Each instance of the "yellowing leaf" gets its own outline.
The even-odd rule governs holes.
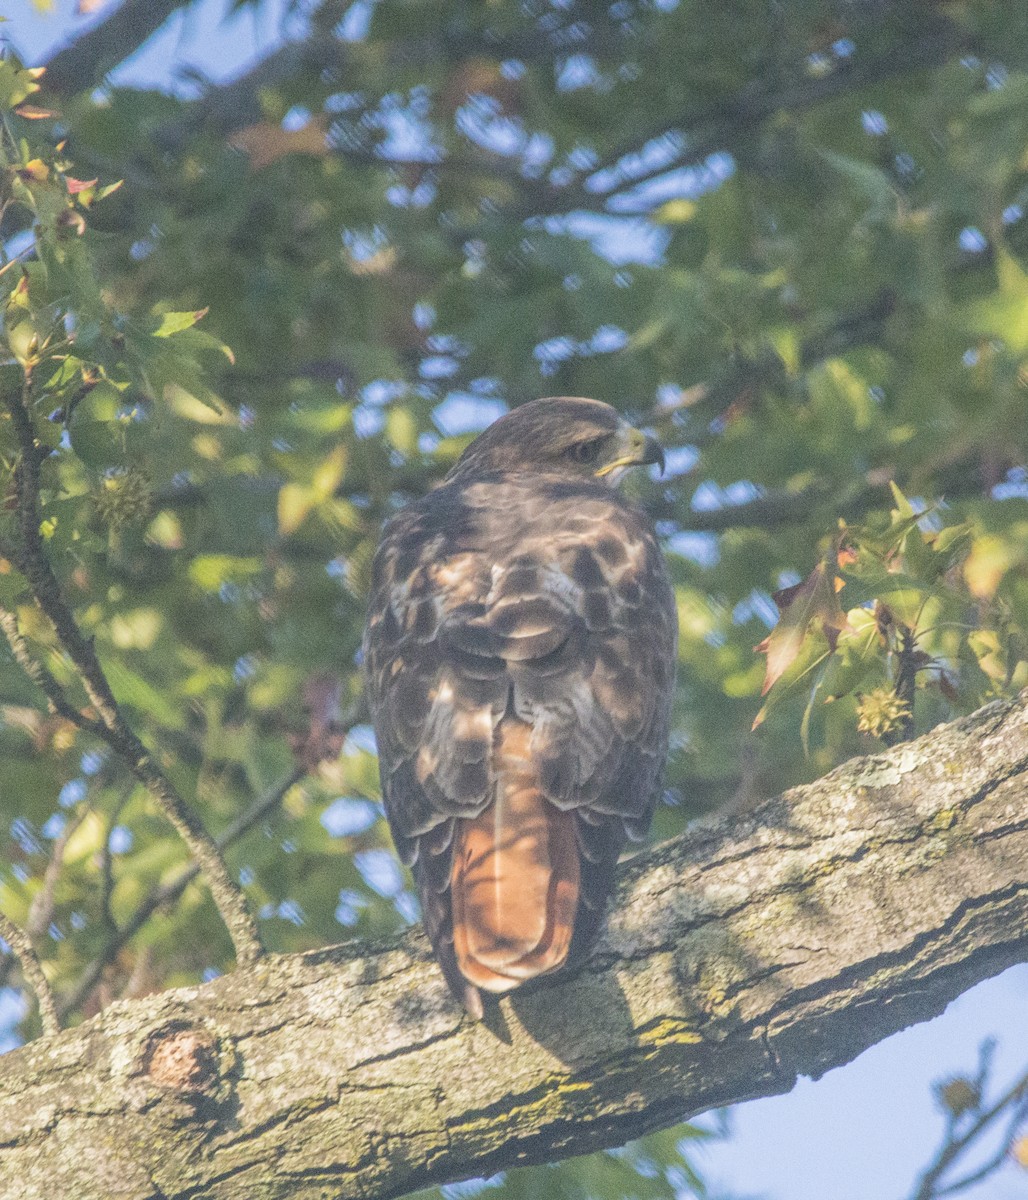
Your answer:
[[[964,577],[972,594],[978,598],[987,600],[994,596],[1004,575],[1011,565],[1009,544],[997,535],[986,535],[975,539],[963,569]]]
[[[149,650],[154,644],[163,624],[163,617],[156,609],[144,607],[122,614],[116,614],[111,618],[110,629],[112,642],[118,649],[128,649]]]
[[[667,202],[658,208],[655,214],[656,221],[665,224],[675,224],[687,222],[692,219],[696,212],[698,207],[695,201],[679,198]]]
[[[149,542],[166,549],[181,549],[184,544],[181,523],[177,515],[169,511],[161,511],[153,520],[147,530],[146,538]]]
[[[64,849],[63,862],[70,865],[82,862],[97,852],[103,844],[105,833],[104,823],[99,813],[89,812],[71,835]]]
[[[348,457],[347,448],[344,443],[340,443],[333,450],[319,465],[314,472],[312,480],[312,490],[315,500],[319,502],[329,498],[339,486],[345,472]]]
[[[22,179],[30,179],[39,182],[45,181],[49,176],[49,168],[40,158],[35,158],[26,163],[18,172]]]
[[[408,407],[391,407],[387,413],[385,430],[387,438],[395,448],[405,455],[411,455],[416,451],[417,445],[418,431],[417,422]]]
[[[1004,682],[1007,674],[1006,658],[999,634],[995,630],[984,629],[972,631],[967,638],[968,645],[974,654],[983,673],[998,683]]]
[[[206,591],[217,592],[223,584],[239,582],[252,577],[260,572],[263,566],[263,560],[256,557],[244,557],[214,554],[201,556],[194,559],[189,568],[189,575],[193,582]]]
[[[284,535],[292,534],[303,522],[315,504],[315,498],[310,489],[294,483],[287,483],[279,490],[277,507],[279,532]]]

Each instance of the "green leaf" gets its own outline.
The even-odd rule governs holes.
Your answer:
[[[39,85],[35,82],[38,72],[33,70],[20,69],[9,59],[1,59],[0,64],[0,109],[5,110],[13,109],[30,95],[39,90]]]
[[[162,338],[169,337],[192,327],[208,313],[209,309],[205,308],[201,310],[189,312],[167,312],[161,315],[160,323],[151,336]]]
[[[868,609],[854,609],[847,613],[847,625],[840,633],[835,653],[827,671],[825,679],[826,702],[837,700],[855,691],[876,667],[884,671],[884,648],[874,613]]]
[[[181,729],[185,721],[181,709],[169,701],[164,692],[145,678],[118,660],[104,663],[105,670],[117,703],[129,706],[154,719],[163,726],[170,729]]]
[[[122,462],[124,455],[124,440],[123,431],[113,422],[75,420],[70,427],[69,434],[72,448],[77,457],[88,467],[99,470]]]
[[[917,519],[919,514],[916,513],[909,501],[902,492],[894,480],[889,480],[889,487],[896,505],[896,510],[901,520],[905,522]]]
[[[205,591],[216,593],[224,584],[243,582],[259,573],[263,568],[263,561],[259,558],[224,555],[206,555],[194,559],[189,568],[189,578]]]

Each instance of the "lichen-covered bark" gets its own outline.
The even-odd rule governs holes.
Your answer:
[[[1028,693],[884,754],[851,762],[810,787],[794,790],[740,817],[706,824],[638,859],[624,871],[608,930],[591,962],[571,978],[547,981],[502,1003],[476,1025],[451,1000],[418,932],[384,949],[350,946],[264,961],[207,985],[113,1005],[90,1022],[5,1056],[0,1104],[0,1197],[171,1200],[397,1196],[423,1185],[615,1144],[715,1105],[788,1090],[798,1073],[819,1075],[907,1024],[932,1016],[968,986],[1028,956]]]

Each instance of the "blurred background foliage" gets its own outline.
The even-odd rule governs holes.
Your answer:
[[[174,93],[116,85],[107,76],[178,3],[126,4],[103,23],[105,42],[71,44],[36,78],[11,56],[0,66],[3,139],[0,387],[27,395],[43,447],[43,530],[50,559],[130,721],[227,849],[271,949],[285,951],[395,931],[418,914],[381,817],[373,737],[361,710],[358,652],[368,564],[383,519],[440,479],[471,436],[512,405],[545,394],[591,395],[614,404],[668,447],[669,474],[630,484],[656,521],[669,555],[681,613],[680,685],[667,787],[653,837],[674,836],[700,811],[748,803],[1028,684],[1028,8],[1012,0],[695,3],[691,0],[362,0],[295,5],[307,32],[228,85],[187,78]],[[5,652],[0,679],[0,906],[31,932],[60,1002],[74,1019],[122,996],[210,977],[231,965],[231,946],[201,883],[156,902],[186,864],[184,848],[118,760],[57,716]],[[0,559],[0,596],[38,656],[78,696],[74,675],[10,557]],[[681,1129],[645,1162],[608,1158],[601,1171],[630,1169],[646,1197],[698,1185],[676,1153]],[[342,741],[342,753],[286,788],[314,725]],[[9,497],[18,453],[10,420],[0,421],[0,485]],[[625,1183],[590,1183],[563,1166],[565,1195],[627,1192]],[[547,1194],[538,1173],[510,1176],[511,1195]],[[12,503],[0,513],[0,539],[18,542]],[[0,959],[0,985],[15,979],[11,959]]]

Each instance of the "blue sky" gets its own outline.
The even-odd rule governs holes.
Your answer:
[[[236,76],[286,36],[294,35],[303,27],[302,15],[289,15],[289,0],[261,0],[258,6],[228,17],[229,0],[202,0],[176,16],[115,74],[119,83],[145,87],[184,86],[178,76],[186,66],[196,69],[216,83]],[[35,65],[64,43],[97,22],[117,6],[116,0],[109,0],[92,16],[76,17],[77,0],[5,0],[0,9],[8,22],[0,28],[0,36],[13,44],[28,65]]]
[[[918,1172],[928,1162],[942,1135],[943,1121],[930,1089],[934,1080],[975,1069],[979,1044],[989,1036],[998,1038],[997,1084],[1008,1082],[1028,1063],[1028,966],[1021,966],[977,987],[952,1004],[941,1017],[896,1035],[818,1081],[802,1080],[789,1095],[743,1104],[733,1111],[734,1138],[693,1152],[712,1189],[771,1200],[904,1200]],[[227,0],[200,0],[183,16],[176,17],[117,73],[117,82],[136,86],[190,88],[181,71],[191,66],[213,81],[231,78],[301,27],[302,18],[288,15],[288,0],[264,0],[257,10],[226,19]],[[42,13],[31,0],[5,0],[0,34],[31,64],[43,60],[51,50],[91,22],[75,16],[76,0],[56,0],[50,13]],[[1026,1200],[1028,1176],[1010,1165],[978,1187],[960,1194],[968,1200]],[[15,993],[0,991],[0,1049],[10,1048],[10,1028],[21,1012]]]

